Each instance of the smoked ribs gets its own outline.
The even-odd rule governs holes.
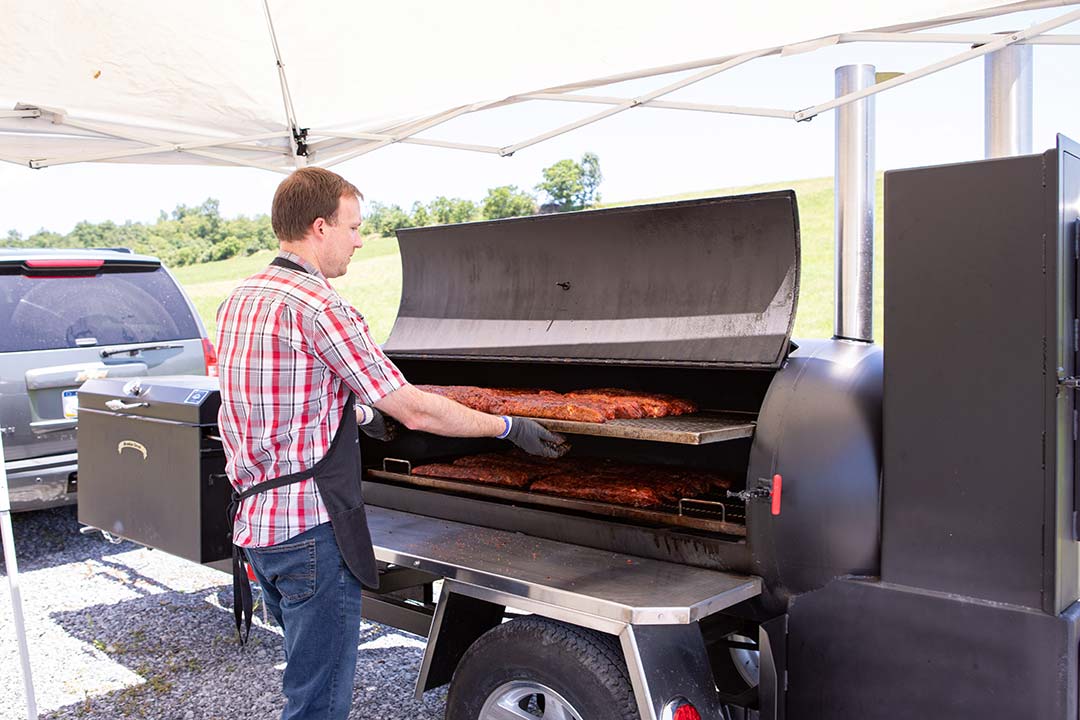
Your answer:
[[[449,463],[436,463],[417,466],[411,471],[415,475],[455,479],[527,490],[558,496],[645,508],[676,504],[681,498],[691,498],[732,487],[730,478],[715,472],[677,467],[626,463],[602,458],[580,458],[552,460],[532,457],[518,451],[461,457]]]
[[[613,388],[587,389],[561,393],[540,389],[505,389],[456,386],[416,385],[418,389],[443,396],[474,409],[494,414],[597,423],[612,419],[651,418],[679,415],[696,412],[697,406],[691,401],[660,393],[650,393]]]

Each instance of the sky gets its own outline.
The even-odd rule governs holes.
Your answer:
[[[368,200],[410,207],[414,201],[427,202],[440,195],[481,201],[489,188],[509,184],[533,192],[543,168],[563,158],[579,159],[585,151],[598,154],[604,179],[599,189],[604,202],[641,199],[689,192],[833,175],[835,112],[827,112],[808,122],[645,108],[637,108],[522,150],[508,158],[426,146],[394,145],[333,167],[362,190]],[[256,169],[99,163],[51,167],[39,171],[0,163],[0,233],[13,229],[26,236],[42,228],[66,234],[80,221],[153,222],[161,211],[216,198],[224,216],[268,214],[273,192],[282,175]],[[980,58],[880,94],[875,99],[877,170],[976,160],[984,157],[984,61]],[[834,68],[855,63],[872,63],[879,72],[907,72],[968,49],[965,45],[859,43],[843,45],[785,58],[771,57],[751,62],[664,98],[671,100],[801,109],[834,97]],[[1058,132],[1080,142],[1080,46],[1034,46],[1033,153],[1054,147]],[[459,118],[428,133],[431,138],[504,146],[599,110],[597,105],[535,102]],[[953,26],[938,32],[983,32],[1020,29],[1063,13],[1059,9],[1014,14],[1008,18]],[[663,78],[609,86],[593,93],[632,96],[673,81],[677,74]],[[1054,32],[1080,35],[1080,22]]]

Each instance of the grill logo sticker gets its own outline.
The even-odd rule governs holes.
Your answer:
[[[190,392],[183,402],[190,405],[199,405],[209,392],[208,390],[203,390],[197,389]]]
[[[141,453],[144,461],[147,457],[147,450],[145,446],[133,440],[125,440],[118,443],[117,450],[118,454],[121,454],[123,450],[128,448],[133,449]]]

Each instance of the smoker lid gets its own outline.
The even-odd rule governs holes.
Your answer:
[[[92,412],[130,416],[189,425],[215,425],[220,404],[219,379],[215,377],[188,375],[169,375],[165,376],[111,377],[89,379],[78,389],[80,413],[86,409]]]
[[[403,291],[398,317],[384,348],[392,358],[447,358],[777,368],[787,353],[796,308],[799,280],[799,228],[795,192],[783,191],[398,231],[403,269]]]

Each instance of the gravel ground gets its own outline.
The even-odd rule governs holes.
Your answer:
[[[281,631],[257,618],[247,648],[238,646],[231,611],[231,579],[223,573],[130,543],[109,544],[98,534],[80,535],[74,507],[12,515],[20,582],[39,718],[98,720],[128,718],[192,720],[278,717],[284,701],[279,690],[283,659]],[[420,703],[412,693],[423,650],[422,639],[386,626],[366,623],[361,628],[355,698],[349,719],[438,719],[444,716],[445,689],[428,692]],[[0,583],[0,688],[0,719],[27,717],[6,567],[0,562],[4,581]]]

